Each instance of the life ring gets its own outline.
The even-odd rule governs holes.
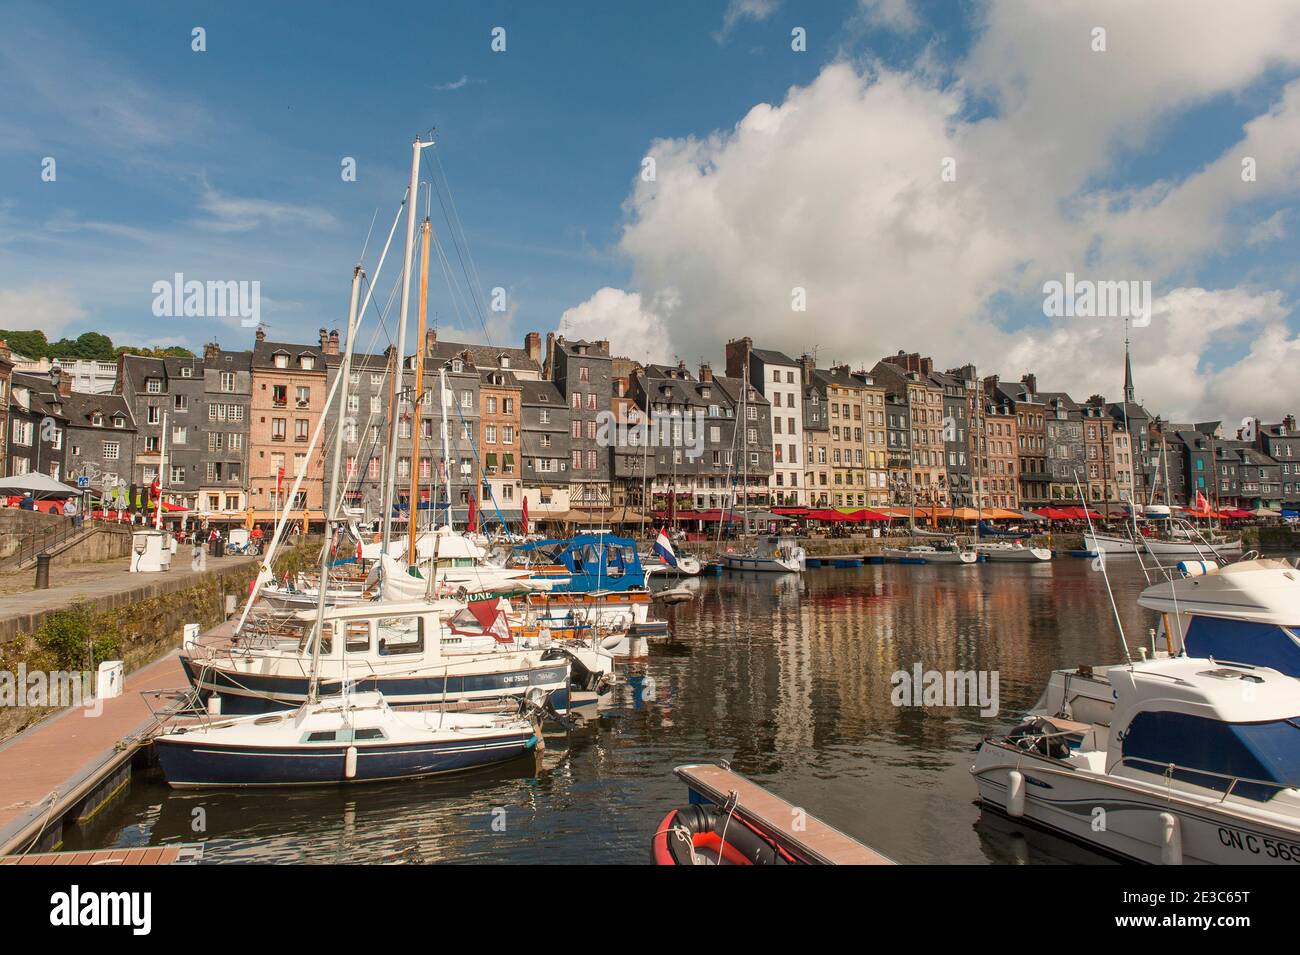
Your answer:
[[[691,805],[668,813],[656,831],[652,841],[652,858],[656,865],[699,865],[703,864],[770,865],[794,864],[799,861],[734,813],[728,814],[711,805]]]

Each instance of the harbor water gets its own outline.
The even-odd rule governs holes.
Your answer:
[[[644,863],[652,834],[668,811],[686,802],[685,789],[670,770],[685,762],[721,760],[797,805],[902,863],[1105,862],[1087,850],[980,811],[968,770],[981,737],[1005,729],[1035,703],[1052,669],[1120,661],[1123,653],[1105,583],[1088,559],[1061,558],[1045,564],[887,565],[809,570],[805,575],[735,574],[699,579],[696,600],[663,609],[672,637],[649,642],[649,659],[629,666],[629,682],[584,730],[547,736],[543,754],[489,773],[452,779],[337,789],[175,793],[154,773],[137,773],[128,792],[64,845],[69,849],[203,842],[205,862],[355,862]],[[982,716],[978,706],[895,706],[893,675],[922,671],[975,671],[996,679],[998,714]],[[1155,617],[1135,604],[1144,582],[1135,561],[1113,560],[1107,566],[1129,647],[1148,644]]]

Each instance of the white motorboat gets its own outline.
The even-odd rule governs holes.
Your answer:
[[[321,698],[291,711],[171,726],[152,740],[163,774],[171,787],[255,787],[350,784],[416,778],[470,770],[511,760],[533,751],[539,738],[533,721],[514,714],[479,714],[444,712],[396,712],[377,691]]]
[[[794,538],[780,537],[764,537],[759,539],[754,548],[746,552],[723,552],[718,556],[726,569],[736,571],[750,571],[784,573],[802,573],[806,568],[806,553]]]
[[[1109,668],[1108,681],[1116,697],[1109,725],[1035,716],[1008,734],[982,741],[972,769],[983,804],[1118,856],[1147,863],[1294,864],[1300,852],[1300,683],[1274,669],[1183,657]]]
[[[563,694],[572,684],[588,691],[607,681],[614,667],[610,653],[574,643],[524,647],[518,640],[497,640],[490,631],[467,647],[467,638],[446,623],[466,607],[461,601],[445,600],[330,607],[326,610],[317,673],[322,695],[338,694],[345,683],[355,683],[360,690],[379,690],[393,706],[514,699],[533,689]],[[258,712],[300,705],[308,699],[314,641],[311,637],[316,613],[305,611],[295,615],[302,634],[241,638],[237,643],[192,641],[183,650],[180,663],[203,700],[219,695],[223,712]]]
[[[950,548],[939,548],[929,545],[914,545],[903,548],[882,548],[882,555],[888,560],[902,563],[915,564],[936,563],[969,565],[979,562],[979,555],[974,551],[956,547]]]
[[[1138,604],[1161,615],[1149,646],[1139,647],[1137,652],[1155,658],[1188,656],[1270,667],[1288,676],[1300,677],[1300,570],[1283,559],[1255,559],[1219,566],[1197,561],[1180,564],[1178,574],[1149,587],[1138,597]],[[1033,713],[1108,725],[1115,698],[1108,674],[1122,665],[1084,667],[1054,671]]]
[[[975,552],[990,562],[1036,562],[1051,561],[1053,552],[1048,548],[1028,546],[1019,541],[982,541],[974,545]]]

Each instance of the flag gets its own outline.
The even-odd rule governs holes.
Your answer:
[[[276,469],[276,485],[275,498],[278,506],[280,501],[284,471],[282,467]]]
[[[467,529],[471,531],[477,531],[477,507],[476,496],[471,493],[469,497],[467,524]]]
[[[525,495],[522,505],[521,528],[521,534],[527,536],[529,529],[529,512],[528,499]]]
[[[677,561],[674,550],[666,532],[664,529],[660,529],[654,548],[655,553],[661,558],[666,565],[673,567],[677,567]]]
[[[1195,502],[1195,510],[1202,512],[1206,512],[1210,509],[1208,501],[1203,491],[1197,490]]]

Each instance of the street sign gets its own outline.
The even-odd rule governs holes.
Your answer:
[[[90,482],[88,476],[82,476],[77,478],[77,487],[80,489],[84,489],[89,487]]]

